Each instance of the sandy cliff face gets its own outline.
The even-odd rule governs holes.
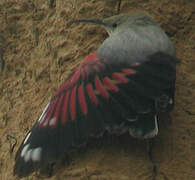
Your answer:
[[[69,20],[76,18],[98,18],[107,17],[116,14],[117,10],[117,1],[105,0],[55,0],[57,1],[31,0],[1,0],[0,5],[0,125],[0,179],[5,180],[13,180],[18,178],[12,176],[14,161],[14,155],[24,136],[31,127],[54,92],[65,79],[70,70],[84,58],[89,53],[95,51],[108,34],[101,28],[96,26],[82,25],[75,25],[70,27],[68,24]],[[93,142],[86,148],[82,149],[82,151],[73,153],[71,162],[65,166],[57,165],[60,167],[54,169],[53,176],[49,179],[56,180],[66,179],[71,180],[164,180],[191,180],[195,179],[195,0],[162,0],[158,1],[152,0],[123,0],[121,4],[121,13],[140,11],[149,13],[160,23],[172,40],[175,46],[177,56],[181,62],[178,66],[177,77],[176,108],[171,115],[172,125],[162,125],[159,136],[154,141],[154,145],[152,155],[156,165],[156,169],[154,171],[152,162],[148,159],[145,142],[132,139],[128,136],[118,137],[111,137]],[[44,179],[42,174],[36,173],[25,179],[33,180]],[[16,139],[18,143],[13,147]],[[5,64],[3,68],[3,61]]]

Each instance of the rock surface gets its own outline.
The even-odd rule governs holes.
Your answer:
[[[85,56],[91,52],[95,51],[107,35],[101,27],[82,24],[69,26],[69,21],[76,18],[102,18],[117,14],[117,1],[105,0],[22,0],[1,0],[0,5],[0,47],[1,53],[4,65],[0,72],[0,179],[5,180],[13,180],[18,178],[12,176],[15,152],[27,132],[32,126],[41,113],[48,101],[73,67],[82,61]],[[177,80],[176,103],[175,109],[171,116],[167,122],[162,121],[159,136],[155,138],[152,152],[153,164],[148,158],[146,142],[129,138],[129,136],[116,137],[107,137],[101,140],[91,142],[88,147],[71,154],[71,162],[64,166],[59,164],[54,170],[53,176],[48,179],[55,180],[67,179],[70,180],[177,180],[191,180],[195,179],[195,0],[163,0],[159,1],[151,0],[123,0],[121,4],[121,13],[134,12],[146,12],[152,15],[161,25],[174,42],[177,56],[180,61],[177,70]],[[35,173],[26,179],[32,180],[45,179],[43,173]],[[14,145],[17,139],[17,146]],[[171,126],[166,124],[171,122]]]

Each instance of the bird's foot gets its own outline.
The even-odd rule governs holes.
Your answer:
[[[153,151],[154,143],[155,143],[154,139],[147,139],[147,151],[149,159],[150,160],[152,164],[152,168],[153,176],[152,180],[156,180],[157,174],[158,173],[157,170],[157,166],[155,160],[153,156]]]

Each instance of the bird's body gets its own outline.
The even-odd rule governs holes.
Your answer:
[[[110,37],[105,40],[96,52],[90,55],[77,67],[73,71],[59,89],[46,107],[42,114],[33,127],[27,135],[19,149],[16,156],[15,174],[22,177],[60,158],[63,153],[80,146],[86,144],[90,137],[100,137],[105,133],[109,133],[119,135],[129,131],[130,135],[139,138],[151,138],[158,134],[158,114],[161,112],[167,112],[172,110],[174,103],[175,79],[176,74],[175,65],[176,61],[174,53],[174,49],[170,40],[159,26],[149,17],[142,14],[137,15],[122,15],[114,16],[98,22],[105,27],[108,32]]]

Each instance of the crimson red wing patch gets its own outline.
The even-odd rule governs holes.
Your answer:
[[[83,63],[74,69],[72,73],[62,85],[48,104],[41,115],[27,135],[21,145],[16,155],[16,161],[14,173],[21,177],[26,176],[32,172],[45,166],[59,159],[65,153],[75,147],[79,147],[85,144],[90,137],[100,137],[106,132],[117,134],[125,133],[129,129],[130,125],[136,121],[139,117],[143,117],[143,113],[147,113],[153,116],[156,112],[156,99],[163,94],[173,99],[174,93],[175,72],[172,68],[166,64],[170,57],[159,55],[160,56],[149,57],[145,63],[125,64],[121,64],[101,58],[95,53],[87,57]],[[165,66],[167,68],[161,68]]]
[[[104,63],[103,63],[97,58],[97,54],[94,53],[89,56],[80,66],[75,69],[73,73],[65,82],[60,88],[50,103],[46,108],[46,109],[38,120],[37,125],[40,128],[49,128],[47,127],[55,128],[58,122],[63,125],[69,120],[75,120],[77,117],[77,113],[80,112],[84,116],[88,114],[88,107],[91,103],[95,105],[99,105],[99,97],[106,99],[110,99],[110,92],[115,93],[119,91],[119,84],[125,84],[129,82],[128,76],[136,75],[136,70],[129,68],[125,68],[121,69],[117,72],[108,72],[108,76],[102,76],[98,74],[101,70],[101,68],[106,68]],[[85,82],[92,73],[93,79],[89,82],[90,81]],[[90,101],[90,103],[86,102]]]

